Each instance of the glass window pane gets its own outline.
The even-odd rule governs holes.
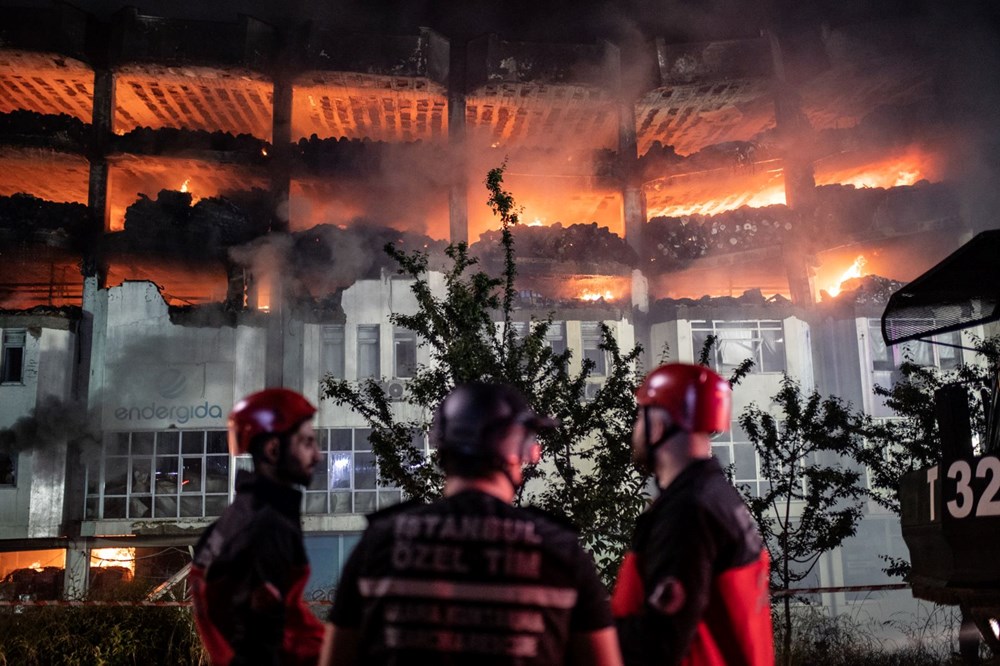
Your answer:
[[[179,447],[180,432],[174,432],[165,432],[157,433],[157,438],[156,447],[157,455],[166,455],[178,453]]]
[[[336,492],[330,494],[330,513],[338,514],[353,513],[352,492]]]
[[[397,490],[395,491],[380,491],[378,494],[379,509],[385,508],[397,504],[401,501],[401,492]]]
[[[158,457],[156,460],[156,476],[154,489],[156,494],[176,494],[178,485],[178,464],[179,458],[170,456],[172,457]]]
[[[228,495],[207,495],[205,498],[205,516],[220,516],[224,511],[228,505]]]
[[[376,492],[355,492],[355,513],[365,514],[370,513],[376,510]]]
[[[712,446],[712,452],[718,461],[720,465],[724,468],[728,467],[732,462],[730,449],[728,445]]]
[[[205,449],[205,431],[188,431],[182,433],[182,452],[186,454],[203,454]]]
[[[310,514],[323,514],[327,512],[327,493],[313,493],[311,492],[306,494],[305,507],[305,513]]]
[[[369,441],[371,434],[371,429],[364,428],[360,428],[354,430],[354,449],[357,451],[371,451],[371,446]]]
[[[379,326],[358,326],[357,357],[357,376],[359,380],[369,378],[376,378],[381,375],[380,364]]]
[[[108,498],[106,496],[104,504],[104,511],[103,518],[107,519],[126,518],[126,501],[124,497]]]
[[[320,455],[320,460],[314,468],[313,475],[308,486],[308,490],[326,490],[328,481],[328,471],[327,466],[330,454],[324,453]]]
[[[376,470],[374,456],[372,453],[354,453],[354,489],[375,489],[376,479]]]
[[[228,454],[228,441],[226,431],[209,431],[207,434],[207,440],[206,451],[210,454]]]
[[[351,467],[352,457],[352,453],[331,453],[328,467],[329,481],[329,489],[346,489],[351,487],[351,477],[352,471]]]
[[[132,434],[132,444],[131,453],[134,455],[153,455],[154,432],[136,432]]]
[[[784,342],[783,331],[779,330],[761,330],[761,372],[782,372],[785,368],[785,346]]]
[[[177,498],[168,496],[157,496],[154,501],[154,518],[168,518],[177,517]]]
[[[129,518],[145,518],[151,516],[152,504],[152,497],[147,495],[145,496],[131,496],[129,499]]]
[[[203,462],[201,458],[195,458],[185,457],[183,460],[183,471],[182,492],[187,493],[192,493],[201,492],[203,488],[202,480]]]
[[[330,451],[350,451],[352,448],[352,437],[353,433],[351,429],[331,429],[330,446]]]
[[[225,455],[214,455],[206,457],[205,478],[205,493],[227,493],[229,489],[229,457]]]
[[[700,360],[702,351],[711,332],[709,331],[698,331],[692,330],[692,343],[693,359],[696,363]],[[717,365],[715,358],[717,350],[717,346],[713,348],[709,358],[710,365],[714,367]]]
[[[95,520],[99,519],[98,506],[99,499],[95,497],[91,497],[86,500],[85,511],[85,520]]]
[[[133,458],[131,462],[131,494],[150,494],[152,486],[152,458]]]
[[[203,515],[202,502],[202,496],[189,497],[181,497],[181,507],[180,517],[199,517]]]
[[[756,459],[755,452],[751,444],[739,443],[733,443],[733,453],[735,465],[735,478],[739,480],[757,480]]]
[[[128,458],[105,458],[105,474],[104,495],[125,495],[127,490],[126,486],[128,470],[127,472]],[[122,511],[124,511],[124,505],[122,505]],[[123,513],[121,517],[125,517]]]
[[[113,435],[107,447],[107,455],[127,455],[129,452],[129,443],[130,433],[124,432],[120,432]]]
[[[334,378],[342,380],[345,376],[345,358],[344,325],[334,325],[332,326],[323,326],[322,331],[321,354],[321,369],[323,375],[330,375]]]

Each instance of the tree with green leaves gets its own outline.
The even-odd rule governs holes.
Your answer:
[[[526,330],[519,330],[513,317],[517,298],[513,228],[518,224],[519,211],[511,194],[503,189],[504,166],[491,170],[486,179],[490,208],[500,220],[503,267],[500,277],[490,276],[470,254],[465,243],[452,244],[445,250],[450,262],[440,279],[428,271],[428,255],[418,252],[407,254],[388,244],[386,251],[399,264],[398,272],[410,279],[417,306],[415,314],[392,313],[391,323],[416,332],[420,344],[428,349],[430,362],[415,369],[402,401],[409,409],[397,410],[379,381],[371,378],[360,383],[324,378],[323,394],[339,405],[346,405],[363,417],[371,429],[370,441],[382,480],[399,486],[408,497],[427,501],[441,495],[442,477],[432,454],[428,457],[424,444],[434,409],[455,386],[470,381],[506,382],[522,391],[535,411],[559,418],[560,428],[540,435],[541,463],[526,472],[526,482],[518,494],[518,503],[529,503],[566,518],[578,528],[583,544],[591,551],[606,582],[610,583],[628,544],[633,524],[644,505],[646,480],[631,465],[630,437],[635,411],[634,390],[641,378],[638,362],[640,347],[623,352],[608,326],[602,324],[600,349],[607,355],[607,371],[601,388],[587,400],[585,391],[595,363],[585,358],[578,372],[569,372],[571,351],[557,353],[546,343],[546,334],[552,324],[552,314],[540,319],[532,317]],[[398,415],[403,412],[420,415],[406,420]]]
[[[811,574],[822,555],[838,547],[847,538],[855,534],[867,492],[860,472],[846,464],[861,444],[862,430],[850,407],[835,397],[822,398],[815,390],[805,396],[798,382],[785,375],[773,400],[776,410],[765,410],[754,404],[745,409],[738,419],[759,457],[761,478],[766,479],[757,497],[743,488],[748,507],[756,520],[772,558],[771,567],[772,588],[788,589]],[[791,598],[787,595],[782,598],[783,633],[783,652],[786,662],[790,659],[792,631]]]

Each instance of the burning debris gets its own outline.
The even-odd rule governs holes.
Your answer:
[[[241,155],[243,163],[258,164],[264,163],[270,149],[270,144],[249,134],[234,135],[230,132],[183,129],[166,127],[155,129],[147,127],[138,127],[124,134],[115,136],[113,144],[118,151],[153,155],[174,154],[186,151],[210,151],[218,153],[237,153]]]
[[[589,224],[576,224],[564,227],[558,222],[550,226],[520,225],[512,230],[518,257],[522,259],[542,259],[557,262],[578,262],[589,263],[612,262],[627,266],[635,266],[637,262],[636,254],[623,238],[611,232],[607,227],[599,226],[596,222]],[[481,234],[480,240],[471,246],[470,251],[490,264],[501,260],[502,248],[500,244],[501,232],[497,229]]]
[[[905,285],[906,283],[877,275],[849,276],[835,289],[821,291],[823,303],[885,306],[891,295]]]
[[[0,231],[10,231],[16,240],[25,240],[33,237],[39,232],[59,232],[64,238],[78,242],[80,235],[85,230],[88,219],[87,205],[75,203],[57,203],[38,198],[29,194],[15,194],[11,196],[0,196]]]

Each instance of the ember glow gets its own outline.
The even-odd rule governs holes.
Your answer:
[[[828,289],[827,292],[830,296],[836,297],[840,293],[842,284],[850,279],[862,277],[867,273],[864,271],[867,261],[863,255],[859,255],[852,264],[840,277],[836,284]]]
[[[91,567],[101,568],[116,567],[122,567],[128,569],[133,575],[135,571],[135,548],[101,548],[91,550]]]
[[[862,160],[858,163],[851,164],[851,155],[839,156],[816,165],[816,185],[850,185],[860,188],[887,188],[913,185],[921,180],[938,181],[941,176],[939,172],[937,155],[928,150],[913,146],[894,154]]]
[[[610,290],[606,290],[603,292],[593,292],[584,290],[578,297],[579,300],[586,301],[597,301],[601,300],[610,301],[615,300],[614,294]]]

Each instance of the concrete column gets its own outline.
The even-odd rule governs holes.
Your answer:
[[[457,43],[453,41],[450,48],[450,59],[448,85],[448,140],[451,158],[451,176],[449,190],[449,234],[451,243],[469,242],[468,221],[468,166],[466,142],[466,87],[467,51],[465,42]]]
[[[622,178],[623,215],[625,239],[636,252],[640,252],[642,245],[642,237],[646,216],[645,198],[642,189],[642,177],[638,163],[637,145],[634,104],[631,100],[623,101],[618,104],[619,125],[618,150],[619,169]]]
[[[114,75],[110,69],[100,68],[95,73],[92,118],[92,133],[88,153],[88,158],[90,165],[88,189],[88,207],[91,220],[91,242],[87,244],[83,265],[84,275],[98,275],[102,285],[105,273],[96,254],[96,239],[108,229],[109,219],[108,193],[109,187],[109,169],[106,156],[113,129],[113,118],[115,102]]]
[[[272,147],[269,173],[270,177],[270,189],[273,205],[272,231],[288,231],[290,220],[289,206],[291,167],[292,158],[291,133],[293,87],[290,76],[283,71],[275,76],[273,91],[272,135],[271,139]]]
[[[64,598],[71,600],[81,600],[86,596],[89,586],[89,551],[85,541],[71,541],[66,553],[64,587]]]

